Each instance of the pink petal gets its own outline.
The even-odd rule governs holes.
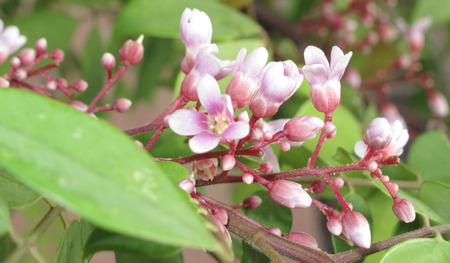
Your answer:
[[[217,134],[206,131],[204,131],[190,139],[189,141],[189,145],[191,149],[194,153],[204,153],[212,150],[219,144],[220,138]]]
[[[280,172],[280,168],[279,163],[277,157],[272,149],[270,145],[268,145],[262,148],[263,153],[264,151],[264,156],[268,162],[272,164],[272,172],[276,173]]]
[[[199,53],[196,58],[194,68],[201,74],[208,74],[214,76],[218,74],[221,70],[221,65],[220,61],[215,55],[210,53],[207,49],[208,48],[203,48]]]
[[[316,64],[314,65],[306,65],[302,68],[302,72],[305,78],[311,86],[318,85],[323,85],[328,79],[328,72],[326,68],[322,65],[320,64]]]
[[[230,140],[239,139],[246,137],[249,133],[249,124],[242,121],[238,121],[231,124],[226,128],[222,135],[223,138],[230,139]]]
[[[330,62],[330,68],[333,68],[336,64],[336,62],[340,60],[344,55],[343,51],[337,46],[333,46],[331,53]]]
[[[198,96],[201,103],[208,113],[214,116],[216,116],[223,112],[224,108],[224,105],[217,81],[210,75],[206,74],[201,77],[199,81],[197,91],[198,89]]]
[[[248,55],[240,70],[244,72],[248,77],[253,77],[261,71],[265,65],[267,61],[268,57],[268,52],[266,48],[262,47],[256,49]]]
[[[335,62],[335,65],[330,69],[329,78],[329,79],[340,80],[345,71],[346,68],[352,55],[352,52],[350,52],[348,53]],[[331,62],[334,63],[334,61]]]
[[[174,112],[171,116],[169,120],[169,125],[172,130],[179,135],[188,136],[199,134],[199,133],[208,129],[208,117],[202,113],[191,110],[181,109]]]
[[[309,46],[305,49],[304,53],[305,61],[305,65],[309,65],[320,64],[324,66],[328,71],[329,68],[329,64],[327,59],[323,51],[320,49],[314,46]]]

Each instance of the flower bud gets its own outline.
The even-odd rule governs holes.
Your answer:
[[[392,140],[392,134],[391,127],[387,119],[383,118],[375,118],[370,124],[364,136],[364,141],[368,146],[370,148],[374,150],[378,150],[386,148]]]
[[[180,180],[178,184],[178,187],[182,189],[188,193],[189,194],[193,193],[195,189],[195,186],[191,179],[185,178],[181,180]]]
[[[310,235],[306,233],[300,232],[291,232],[282,236],[287,239],[302,245],[308,247],[315,249],[319,248],[318,247],[317,241]]]
[[[27,66],[31,65],[34,61],[36,56],[36,54],[35,50],[30,48],[26,48],[19,53],[18,58],[20,59],[22,67],[23,66]]]
[[[258,196],[249,196],[244,202],[245,205],[247,205],[247,208],[250,209],[255,209],[259,207],[262,202],[262,199]]]
[[[49,57],[53,59],[58,62],[63,60],[65,55],[63,51],[61,49],[58,49],[54,50],[50,55],[49,53]]]
[[[364,216],[360,213],[355,211],[348,211],[343,215],[342,220],[342,229],[344,236],[348,238],[360,247],[369,248],[371,244],[371,236],[370,227],[368,222]]]
[[[337,218],[330,218],[327,222],[327,228],[329,231],[331,233],[337,236],[339,236],[342,232],[342,221]]]
[[[110,53],[107,52],[106,54],[105,52],[101,59],[101,63],[103,68],[107,70],[111,70],[115,67],[116,63],[115,57]]]
[[[309,188],[311,192],[318,194],[319,194],[325,191],[326,189],[326,185],[325,181],[321,180],[314,180]]]
[[[298,142],[302,142],[314,138],[324,125],[324,122],[320,119],[316,117],[312,116],[298,116],[288,121],[284,126],[283,132],[288,140]]]
[[[242,176],[242,181],[246,184],[252,184],[254,180],[254,176],[252,174],[248,173],[244,173]]]
[[[11,67],[14,69],[16,69],[20,67],[21,63],[20,59],[16,56],[15,56],[11,58],[9,62]]]
[[[223,156],[221,160],[221,166],[224,171],[228,171],[232,169],[235,165],[236,161],[235,157],[232,155],[228,154],[224,156]]]
[[[221,208],[217,208],[213,211],[213,215],[216,219],[220,220],[219,221],[222,225],[226,225],[228,222],[228,215],[225,209]]]
[[[126,111],[131,107],[132,103],[131,101],[125,98],[121,98],[115,101],[114,108],[117,112],[122,113]]]
[[[40,38],[40,39],[36,41],[35,45],[35,49],[36,49],[38,55],[41,55],[46,53],[47,51],[47,40],[44,38]]]
[[[127,66],[133,65],[138,63],[142,60],[144,52],[144,48],[142,44],[143,36],[142,34],[136,41],[131,40],[127,40],[119,51],[119,56],[123,63]]]
[[[268,230],[272,233],[276,235],[281,236],[282,234],[282,232],[280,228],[276,227],[270,227]]]
[[[82,102],[80,101],[71,101],[67,103],[76,109],[82,112],[86,112],[88,108],[88,106]]]
[[[283,180],[276,180],[268,185],[269,195],[272,200],[281,205],[291,208],[303,208],[311,206],[312,201],[311,197],[304,191],[300,184],[291,181]]]
[[[406,199],[396,198],[394,201],[393,210],[394,214],[401,220],[407,223],[409,223],[415,220],[416,215],[414,207],[411,203],[411,202]]]
[[[447,116],[449,112],[449,108],[447,100],[443,95],[442,93],[435,91],[430,91],[429,95],[428,96],[428,104],[430,108],[435,116],[443,118]]]
[[[209,158],[211,159],[207,159],[197,160],[193,162],[193,171],[195,175],[196,175],[201,179],[205,181],[212,180],[216,175],[217,168],[218,162],[217,158]]]
[[[85,81],[83,80],[79,80],[75,82],[73,86],[75,90],[77,90],[79,92],[83,92],[87,89],[88,85],[89,84]]]
[[[0,77],[0,88],[8,88],[10,86],[10,82],[4,78],[2,77]]]
[[[45,87],[49,90],[54,91],[56,90],[58,85],[57,86],[57,81],[53,79],[52,80],[48,80],[45,85]]]

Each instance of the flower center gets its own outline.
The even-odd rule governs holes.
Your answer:
[[[228,127],[230,123],[228,119],[227,118],[222,116],[223,117],[210,117],[209,122],[209,130],[219,135],[221,135],[224,131]]]

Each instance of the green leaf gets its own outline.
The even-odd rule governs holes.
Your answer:
[[[419,19],[428,16],[432,17],[434,25],[445,24],[450,21],[450,14],[448,11],[450,8],[450,2],[446,0],[435,0],[431,1],[423,0],[418,0],[415,6],[412,16],[411,22],[414,22]]]
[[[161,161],[156,163],[160,166],[159,167],[167,174],[170,175],[169,177],[175,185],[179,183],[178,182],[182,180],[182,179],[189,178],[189,173],[186,168],[182,165],[181,164],[169,161]]]
[[[433,209],[447,223],[450,223],[450,185],[444,184],[440,182],[432,181],[425,181],[421,186],[419,194],[419,198]]]
[[[242,248],[243,252],[241,260],[241,262],[250,263],[269,263],[270,259],[265,255],[261,252],[254,248],[246,242],[242,242]]]
[[[2,198],[0,198],[0,236],[8,232],[11,227],[11,223],[9,209],[7,202]]]
[[[408,163],[411,168],[419,173],[423,181],[430,180],[440,181],[447,184],[450,184],[450,149],[449,142],[445,134],[437,131],[430,131],[419,136],[412,145],[408,157]]]
[[[6,234],[2,236],[0,236],[0,262],[4,262],[8,257],[15,249],[16,248],[16,244],[14,242],[10,237],[10,235]]]
[[[126,252],[136,254],[158,258],[171,256],[178,252],[180,252],[181,248],[172,246],[168,246],[157,243],[115,233],[103,230],[104,229],[96,228],[91,234],[85,246],[84,250],[85,256],[92,255],[97,252],[110,250]]]
[[[409,200],[413,205],[416,211],[416,213],[427,216],[432,220],[440,224],[445,224],[445,222],[442,218],[437,211],[421,200],[410,194],[406,191],[399,189],[398,194],[401,198],[405,198]]]
[[[229,7],[215,1],[207,0],[169,0],[161,1],[133,0],[128,2],[122,10],[117,19],[115,33],[118,36],[137,35],[142,34],[160,37],[175,38],[179,38],[179,28],[181,16],[185,8],[196,8],[206,13],[211,18],[213,29],[213,41],[219,41],[228,40],[259,35],[259,28],[258,24],[248,17]]]
[[[319,154],[319,157],[330,165],[340,165],[340,163],[332,158],[340,147],[349,152],[353,152],[354,146],[357,141],[362,139],[362,135],[358,121],[356,119],[351,112],[342,105],[341,104],[333,114],[333,121],[337,127],[337,131],[336,135],[333,139],[327,140],[324,143]],[[306,101],[301,107],[296,116],[308,115],[309,116],[315,116],[323,119],[323,113],[317,111],[314,107],[311,101]],[[302,146],[313,152],[317,143],[319,135],[314,139],[306,141]]]
[[[32,203],[38,199],[41,196],[23,184],[15,178],[7,171],[0,167],[0,197],[4,199],[8,204],[11,209],[19,208],[27,205]]]
[[[140,255],[131,254],[122,252],[118,252],[116,251],[115,253],[116,263],[183,263],[183,257],[182,253],[178,253],[168,257],[157,258],[153,258]]]
[[[418,239],[412,239],[398,244],[389,249],[383,258],[382,257],[381,263],[396,263],[400,262],[417,263],[421,263],[425,262],[430,263],[445,263],[450,261],[450,243],[444,240],[440,239],[433,239],[422,238]]]
[[[119,1],[117,0],[62,0],[62,2],[65,2],[78,5],[89,6],[89,7],[94,6],[103,6],[117,2]]]
[[[0,110],[4,113],[0,117],[0,164],[30,187],[83,216],[100,227],[123,234],[171,245],[198,247],[213,250],[217,248],[217,244],[207,230],[207,224],[197,213],[197,208],[190,202],[187,194],[175,186],[157,164],[125,134],[110,125],[59,102],[33,93],[12,89],[2,89],[0,93]]]
[[[56,263],[83,263],[83,254],[81,236],[81,225],[78,221],[74,220],[65,231],[62,241],[59,246],[56,258]]]

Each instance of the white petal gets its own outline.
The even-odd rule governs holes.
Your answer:
[[[314,46],[309,46],[305,49],[304,53],[305,61],[305,65],[308,65],[321,64],[328,70],[329,68],[329,64],[327,59],[323,51],[320,49]]]
[[[198,89],[198,95],[200,102],[209,114],[216,116],[223,112],[224,108],[224,105],[222,100],[222,96],[217,82],[211,75],[206,74],[201,77],[199,81],[197,91]]]
[[[363,158],[364,158],[365,155],[367,150],[367,145],[362,141],[358,141],[355,143],[354,150],[355,152],[358,157]]]
[[[243,138],[249,134],[249,124],[242,121],[238,121],[231,124],[226,128],[222,135],[223,138],[234,140],[235,139],[239,139]]]
[[[202,113],[190,110],[182,109],[174,112],[169,119],[169,125],[172,130],[179,135],[188,136],[199,134],[199,133],[208,129],[208,117]]]
[[[346,68],[352,55],[352,52],[349,52],[338,60],[336,62],[332,61],[334,64],[330,70],[329,77],[329,79],[340,80],[345,71]]]
[[[189,145],[191,149],[194,153],[204,153],[212,150],[219,144],[220,138],[219,136],[214,133],[208,132],[209,131],[204,131],[190,139],[189,141]]]

